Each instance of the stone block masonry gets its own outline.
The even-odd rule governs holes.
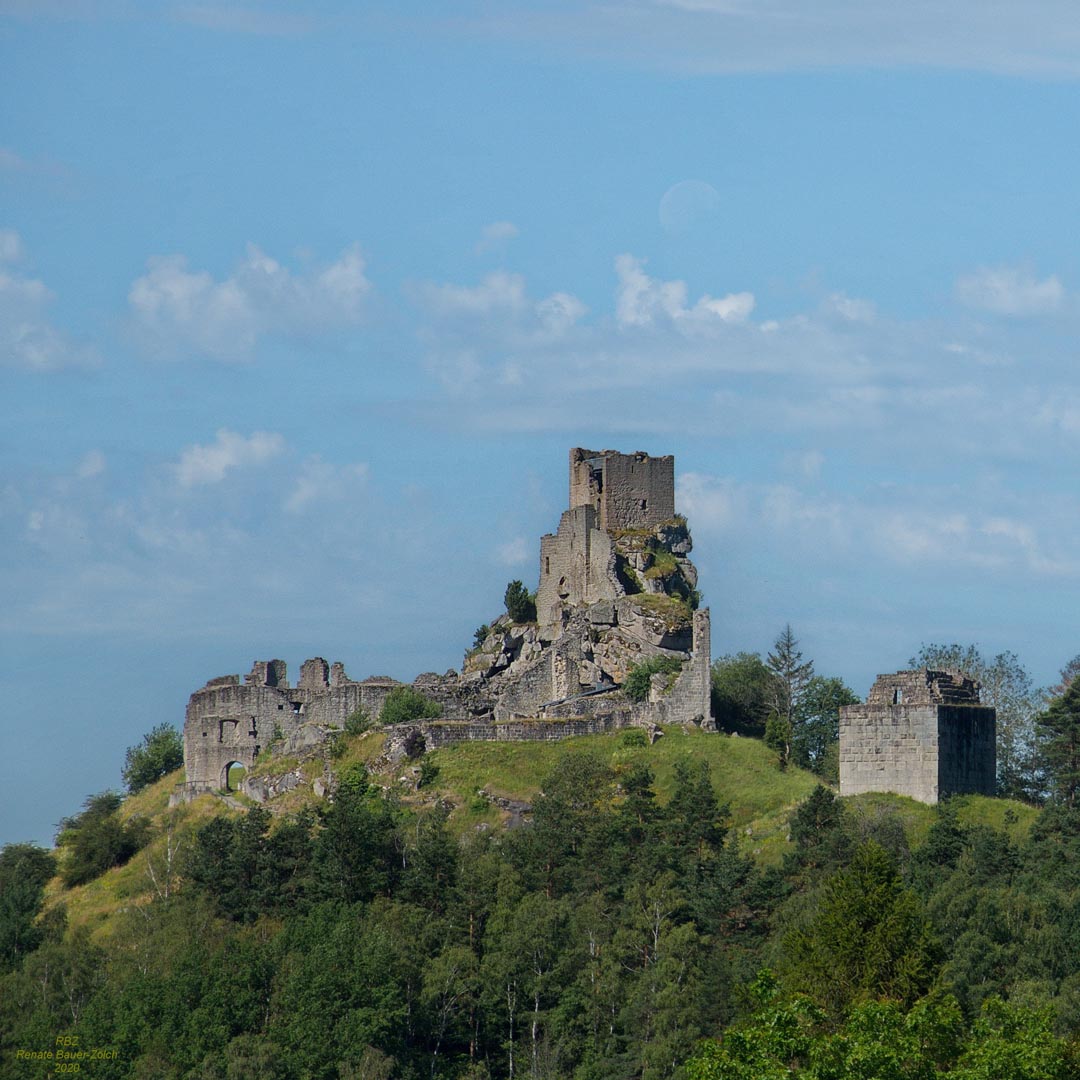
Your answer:
[[[349,680],[340,664],[334,664],[336,680],[331,686],[327,662],[318,657],[303,664],[299,686],[290,688],[284,661],[256,661],[242,686],[238,675],[216,677],[190,696],[184,724],[184,759],[188,794],[228,789],[228,769],[234,762],[250,769],[263,749],[296,739],[302,729],[342,729],[348,717],[361,708],[373,717],[378,715],[389,692],[400,683],[386,677],[375,677],[359,682]]]
[[[674,459],[671,455],[653,457],[639,451],[633,454],[624,454],[609,450],[599,451],[575,448],[570,451],[570,509],[590,505],[596,510],[599,529],[609,532],[653,526],[674,517]]]
[[[978,684],[960,673],[922,669],[879,675],[865,703],[840,709],[840,790],[842,796],[873,792],[891,792],[932,804],[949,795],[967,793],[994,795],[996,776],[996,709],[980,705]]]

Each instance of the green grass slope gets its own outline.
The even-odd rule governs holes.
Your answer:
[[[617,774],[640,762],[652,769],[659,801],[665,803],[674,789],[676,764],[681,760],[707,761],[719,800],[729,807],[731,825],[741,850],[763,865],[778,865],[789,848],[788,825],[791,813],[819,781],[814,775],[796,768],[778,769],[775,754],[759,740],[671,727],[651,746],[626,746],[623,732],[548,743],[464,743],[430,753],[426,760],[439,768],[434,782],[415,792],[416,761],[384,768],[372,778],[387,788],[400,791],[406,806],[421,807],[442,799],[452,805],[451,826],[460,835],[481,827],[499,827],[510,815],[481,794],[530,805],[567,754],[593,753],[611,765]],[[170,809],[168,797],[183,777],[179,770],[123,802],[121,817],[145,816],[152,822],[152,841],[127,863],[82,886],[65,889],[58,876],[47,888],[46,908],[65,905],[70,926],[86,926],[95,938],[104,939],[113,934],[116,913],[147,903],[165,887],[178,887],[184,854],[198,828],[217,815],[236,815],[248,800],[207,795]],[[935,816],[935,809],[898,795],[868,794],[844,800],[858,822],[893,816],[901,823],[911,849],[920,846]],[[1016,841],[1026,835],[1039,809],[1008,800],[965,795],[952,801],[961,822],[1007,830]],[[328,765],[336,772],[358,761],[376,768],[385,738],[380,732],[346,739]],[[276,815],[292,814],[319,801],[306,784],[267,805]],[[308,780],[323,773],[324,761],[315,758],[302,766]],[[252,775],[273,774],[281,762],[274,758],[252,769]]]
[[[757,740],[668,726],[663,737],[650,747],[625,747],[621,733],[582,737],[555,743],[463,743],[433,752],[428,756],[440,771],[428,792],[449,799],[456,807],[451,820],[462,831],[486,821],[492,823],[501,815],[476,793],[481,789],[496,797],[531,803],[541,789],[542,779],[554,771],[565,753],[595,752],[618,772],[635,763],[644,762],[652,769],[660,803],[666,802],[674,787],[675,765],[681,759],[707,761],[719,800],[729,805],[732,823],[745,850],[764,862],[778,862],[785,850],[789,812],[814,788],[818,778],[800,769],[778,770],[775,754]]]

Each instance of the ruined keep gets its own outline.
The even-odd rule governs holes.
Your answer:
[[[674,458],[574,448],[570,453],[569,503],[556,532],[541,538],[536,622],[514,624],[506,614],[494,620],[484,640],[466,654],[461,672],[420,675],[411,685],[439,704],[442,716],[386,731],[390,753],[419,745],[434,748],[466,740],[546,740],[636,726],[655,730],[660,723],[692,723],[714,730],[710,715],[710,622],[708,609],[698,610],[697,572],[688,557],[692,544],[687,522],[674,512]],[[214,678],[190,696],[184,727],[185,782],[177,798],[228,789],[231,765],[251,767],[265,750],[290,756],[318,750],[360,709],[376,719],[390,691],[402,684],[385,677],[351,680],[342,665],[317,658],[304,662],[296,686],[290,686],[284,661],[258,661],[242,683],[239,674]],[[632,666],[662,656],[676,670],[653,675],[645,701],[631,701],[620,688]]]
[[[923,669],[879,675],[864,703],[840,708],[840,792],[842,796],[871,792],[892,792],[931,804],[948,795],[966,793],[994,795],[996,771],[996,709],[980,704],[978,683],[958,672]]]

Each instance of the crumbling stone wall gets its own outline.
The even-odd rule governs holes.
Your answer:
[[[931,805],[949,794],[974,793],[994,795],[996,768],[996,710],[979,704],[978,684],[960,673],[921,669],[879,676],[865,702],[840,709],[840,788],[842,796],[874,791],[894,792]]]
[[[541,541],[540,579],[537,591],[536,604],[541,637],[548,642],[557,638],[565,626],[561,615],[565,609],[593,603],[600,600],[612,600],[626,592],[616,576],[614,545],[611,536],[599,527],[597,512],[593,506],[580,506],[562,513],[557,534],[542,536]]]
[[[608,532],[648,527],[674,517],[674,456],[652,457],[642,452],[623,454],[611,450],[597,451],[575,448],[570,451],[570,508],[590,505],[596,510],[599,528]]]
[[[637,719],[632,710],[624,706],[621,710],[602,714],[564,718],[520,718],[501,722],[487,721],[454,721],[446,720],[422,721],[407,725],[396,725],[387,731],[386,751],[391,760],[398,760],[408,755],[405,747],[432,750],[468,741],[511,742],[556,741],[584,735],[609,733],[633,726],[652,727],[650,721]]]
[[[350,681],[339,664],[337,681],[331,686],[327,661],[317,657],[302,665],[300,685],[290,688],[284,661],[257,661],[241,686],[238,674],[215,678],[191,695],[186,712],[183,737],[185,773],[190,791],[219,790],[227,787],[226,769],[235,761],[250,769],[261,751],[277,739],[285,743],[296,740],[304,729],[309,741],[330,730],[343,728],[347,717],[361,708],[376,718],[389,692],[401,683],[385,677],[374,677],[361,682]]]

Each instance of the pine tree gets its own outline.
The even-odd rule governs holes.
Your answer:
[[[1052,783],[1060,798],[1070,807],[1076,806],[1077,793],[1080,788],[1080,680],[1074,680],[1063,695],[1053,700],[1045,712],[1037,717],[1036,722],[1044,737],[1041,749],[1044,762]]]
[[[774,643],[773,650],[767,657],[767,665],[774,678],[772,684],[771,716],[766,725],[766,743],[779,752],[781,768],[786,767],[791,755],[791,742],[795,725],[796,714],[803,695],[814,674],[812,661],[803,662],[802,655],[790,624],[786,624]]]

